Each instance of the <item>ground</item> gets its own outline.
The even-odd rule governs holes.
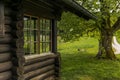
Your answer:
[[[97,52],[98,46],[98,42],[96,38],[91,38],[85,37],[87,38],[83,37],[85,38],[80,38],[80,39],[76,41],[72,41],[65,43],[62,42],[58,43],[58,50],[61,54],[62,60],[62,65],[61,76],[61,80],[120,80],[120,60],[107,60],[103,59],[99,60],[95,58],[95,56]],[[120,58],[120,55],[117,55],[118,58]]]

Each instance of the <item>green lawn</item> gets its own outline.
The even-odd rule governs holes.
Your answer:
[[[98,43],[97,39],[91,38],[80,38],[80,40],[71,42],[63,43],[59,43],[58,46],[58,50],[61,54],[62,60],[62,64],[61,69],[62,67],[61,74],[61,80],[120,80],[120,61],[118,60],[113,61],[111,60],[98,60],[94,58],[97,52],[98,47]],[[119,55],[118,56],[119,58]]]

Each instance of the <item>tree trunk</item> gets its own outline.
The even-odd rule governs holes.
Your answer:
[[[107,59],[112,59],[110,60],[116,59],[116,57],[112,48],[112,42],[113,34],[114,32],[112,31],[114,31],[112,25],[111,27],[111,23],[110,16],[111,18],[110,13],[110,11],[109,6],[111,5],[109,5],[107,0],[100,0],[101,6],[100,10],[101,12],[101,16],[98,24],[99,24],[100,37],[99,44],[99,49],[98,53],[96,57],[98,58],[102,58],[103,57]],[[116,28],[116,25],[115,26]]]
[[[102,31],[101,29],[101,34],[99,42],[99,50],[97,55],[95,56],[100,59],[101,58],[111,59],[113,59],[111,60],[116,59],[116,57],[112,48],[112,42],[113,34],[111,30],[107,30],[103,29]]]

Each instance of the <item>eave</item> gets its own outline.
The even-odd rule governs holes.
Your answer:
[[[86,19],[90,19],[97,20],[97,17],[93,14],[87,10],[79,4],[73,0],[56,0],[57,2],[63,6],[64,6],[64,10],[70,11],[71,12],[79,16],[80,17],[82,17]]]

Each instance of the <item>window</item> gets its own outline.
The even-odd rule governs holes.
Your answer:
[[[28,54],[37,54],[41,53],[50,52],[51,50],[51,20],[47,19],[41,19],[37,17],[29,16],[25,16],[24,19],[24,48],[26,56]]]

